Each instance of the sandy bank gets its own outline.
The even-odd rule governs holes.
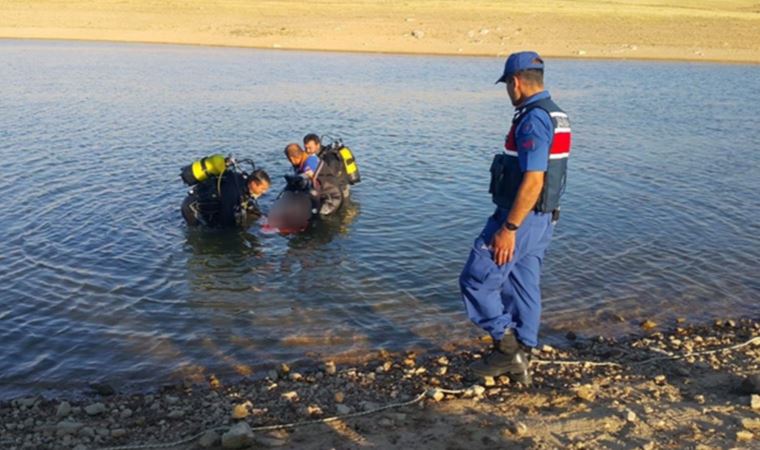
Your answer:
[[[663,2],[568,0],[540,1],[427,1],[319,0],[307,2],[285,0],[275,1],[227,1],[195,0],[173,1],[127,0],[74,1],[34,0],[6,0],[0,3],[0,38],[70,39],[191,44],[269,48],[430,54],[503,55],[519,49],[533,48],[545,55],[559,57],[706,60],[760,63],[760,4],[753,0],[667,0]]]
[[[712,326],[686,327],[675,323],[669,333],[652,332],[642,337],[619,341],[601,338],[581,339],[569,336],[567,348],[542,347],[534,352],[532,387],[511,384],[506,377],[474,385],[463,376],[467,365],[482,354],[471,351],[425,356],[380,354],[369,364],[338,368],[330,363],[314,368],[283,368],[268,374],[267,378],[228,384],[212,378],[208,384],[167,386],[151,394],[117,394],[54,400],[30,397],[0,403],[1,448],[103,448],[107,446],[178,442],[176,448],[222,448],[231,448],[230,428],[242,429],[239,448],[274,447],[308,449],[373,447],[450,449],[503,448],[567,449],[572,448],[757,448],[760,436],[760,326],[759,320],[721,321]],[[306,421],[312,424],[276,429],[276,425]],[[336,415],[345,416],[336,421],[327,419]]]

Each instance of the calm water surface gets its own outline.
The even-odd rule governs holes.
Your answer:
[[[480,335],[463,315],[456,280],[471,243],[490,211],[487,171],[493,154],[500,150],[512,110],[502,86],[493,86],[503,63],[498,59],[308,53],[190,47],[4,41],[0,43],[0,193],[0,398],[55,389],[78,389],[98,380],[123,388],[145,389],[167,381],[256,374],[278,363],[356,356],[378,348],[435,350]],[[756,315],[759,294],[760,124],[756,112],[760,99],[760,69],[735,65],[560,61],[549,61],[547,82],[558,103],[572,115],[575,135],[568,191],[544,272],[544,341],[561,341],[564,332],[619,335],[634,330],[644,317],[664,322],[680,316],[699,321],[721,316]],[[353,201],[336,216],[300,236],[263,235],[257,228],[223,233],[187,231],[178,210],[186,189],[178,177],[179,167],[214,151],[252,157],[274,175],[289,170],[280,149],[311,131],[339,135],[356,151],[364,181],[354,189]],[[278,174],[273,193],[284,184]]]

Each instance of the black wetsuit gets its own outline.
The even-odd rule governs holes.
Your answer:
[[[254,220],[261,216],[260,210],[255,200],[248,195],[246,181],[242,174],[234,172],[224,173],[220,185],[217,177],[213,177],[193,187],[191,192],[182,204],[182,213],[188,225],[194,226],[202,224],[211,227],[227,227],[246,226]]]

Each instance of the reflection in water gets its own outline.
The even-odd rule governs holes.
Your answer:
[[[211,230],[199,228],[187,229],[186,236],[186,245],[188,249],[187,270],[188,280],[194,292],[199,292],[216,290],[231,291],[241,291],[251,289],[252,283],[251,269],[257,266],[263,254],[263,249],[258,237],[243,229],[227,229]]]
[[[316,249],[320,246],[331,242],[336,236],[347,235],[352,224],[360,212],[360,204],[350,199],[345,200],[340,209],[333,214],[326,216],[322,216],[318,219],[312,221],[307,229],[303,232],[292,235],[288,241],[288,247],[292,249]]]

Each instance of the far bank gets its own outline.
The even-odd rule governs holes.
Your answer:
[[[337,3],[320,0],[310,3],[294,1],[221,4],[207,0],[192,0],[180,3],[139,0],[124,2],[105,0],[94,5],[87,3],[64,4],[49,0],[9,0],[0,5],[0,38],[59,39],[183,44],[280,49],[483,56],[504,56],[516,50],[530,48],[547,57],[708,61],[760,63],[760,42],[756,32],[760,27],[760,8],[752,1],[723,2],[716,0],[672,0],[656,5],[633,4],[619,0],[601,3],[592,1],[518,2],[502,3],[482,0],[467,2],[395,1],[379,3],[357,0]]]

